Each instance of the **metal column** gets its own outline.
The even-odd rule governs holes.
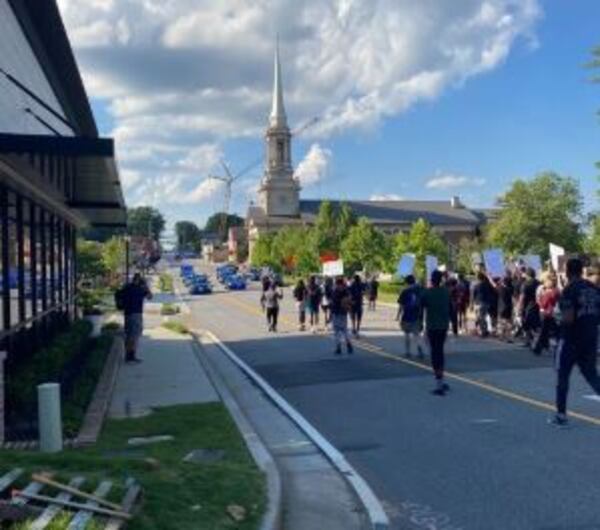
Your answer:
[[[17,250],[17,282],[18,304],[18,311],[19,323],[26,321],[25,279],[25,269],[24,236],[23,202],[23,197],[18,193],[16,196],[16,228]]]
[[[11,328],[11,311],[10,288],[10,267],[9,244],[9,218],[8,213],[9,209],[8,198],[8,190],[3,185],[0,189],[0,224],[2,253],[1,259],[2,261],[2,295],[3,317],[3,327],[5,331]]]

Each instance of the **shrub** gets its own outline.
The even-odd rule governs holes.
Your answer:
[[[180,310],[178,306],[174,304],[170,303],[163,303],[161,306],[161,312],[160,310],[161,315],[165,316],[169,316],[178,314]]]
[[[164,273],[159,276],[159,288],[161,292],[166,293],[173,293],[174,289],[173,277],[169,273]]]
[[[162,326],[163,327],[167,329],[176,333],[183,334],[189,334],[190,332],[188,328],[183,323],[176,321],[169,321],[163,323]]]

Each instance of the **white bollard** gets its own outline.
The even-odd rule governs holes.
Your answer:
[[[38,413],[39,433],[40,451],[50,453],[60,452],[63,448],[62,431],[61,405],[60,392],[60,385],[56,383],[47,383],[38,386]]]

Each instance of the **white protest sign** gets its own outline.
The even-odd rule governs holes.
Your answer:
[[[503,277],[505,273],[504,258],[502,250],[497,248],[485,250],[483,253],[484,262],[487,273],[493,278],[499,278]]]
[[[559,263],[560,257],[565,255],[565,249],[557,245],[550,243],[549,248],[551,259],[552,266],[555,272],[559,271]]]
[[[524,255],[520,257],[523,262],[526,266],[531,268],[535,270],[537,274],[541,273],[542,269],[542,264],[540,255]]]
[[[427,278],[426,276],[427,283],[429,283],[431,279],[432,272],[438,269],[438,261],[437,257],[428,255],[426,257],[426,272]]]
[[[342,276],[344,273],[344,265],[342,260],[338,260],[334,261],[330,261],[323,264],[323,275],[333,277],[338,276]]]
[[[397,270],[398,276],[405,277],[413,274],[414,270],[415,262],[416,258],[414,254],[403,254],[398,264]]]

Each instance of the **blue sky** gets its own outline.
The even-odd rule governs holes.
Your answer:
[[[324,197],[362,199],[391,195],[411,199],[446,199],[453,195],[460,195],[467,205],[490,206],[516,177],[528,178],[541,171],[552,170],[579,180],[588,210],[596,207],[597,172],[594,163],[600,159],[600,122],[596,113],[600,106],[600,86],[589,82],[593,72],[585,68],[593,47],[600,44],[600,3],[596,0],[556,1],[539,2],[543,14],[530,23],[521,35],[515,37],[507,54],[487,71],[467,76],[467,80],[454,79],[435,92],[434,96],[420,98],[389,113],[383,112],[366,124],[314,132],[309,129],[306,137],[294,139],[294,160],[301,162],[315,142],[324,155],[322,171],[302,193],[305,198]],[[244,167],[263,153],[262,129],[269,111],[270,63],[263,70],[265,98],[256,106],[251,117],[256,123],[245,127],[243,134],[224,133],[215,141],[203,132],[197,137],[218,146],[218,152],[235,170]],[[330,107],[293,105],[301,99],[295,91],[305,72],[290,65],[293,43],[287,47],[283,38],[282,49],[286,103],[292,128],[320,111],[331,113]],[[221,190],[200,195],[198,202],[175,205],[158,200],[158,207],[164,206],[170,219],[192,218],[200,223],[222,205]],[[117,97],[92,88],[94,112],[103,135],[113,134],[122,118],[113,108]],[[260,165],[242,180],[234,202],[235,209],[242,215],[249,202],[248,190],[260,176]],[[436,179],[439,187],[428,187],[427,183]],[[126,171],[138,171],[136,167],[126,164]],[[149,196],[138,192],[137,200]],[[154,181],[154,187],[169,180]],[[90,59],[83,55],[88,69]]]

